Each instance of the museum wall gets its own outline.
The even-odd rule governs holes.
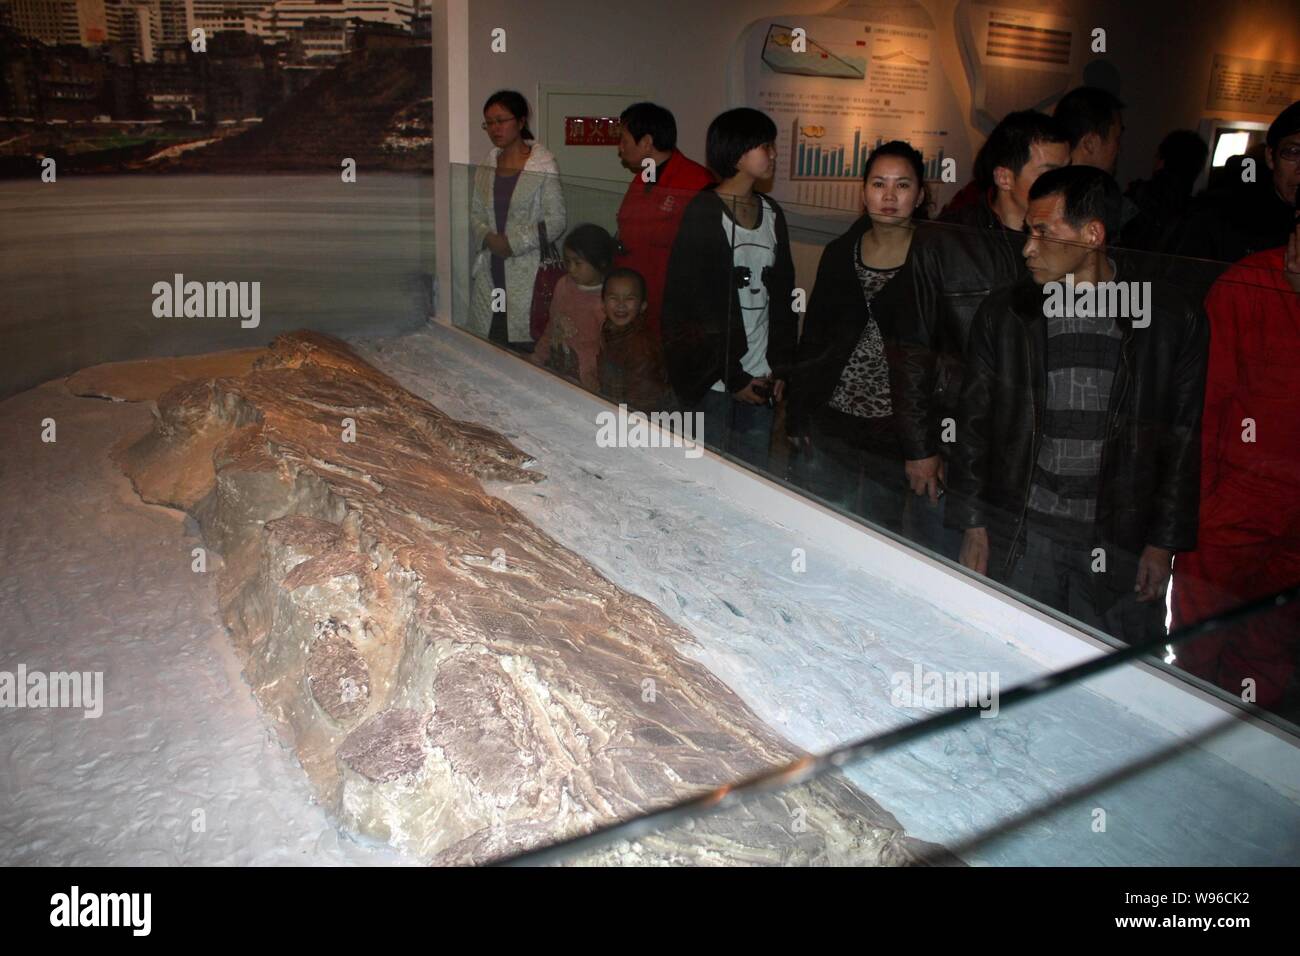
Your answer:
[[[707,124],[721,111],[746,101],[739,40],[751,23],[765,17],[834,15],[875,19],[876,12],[920,7],[936,30],[935,54],[943,76],[932,93],[937,112],[952,118],[947,153],[958,160],[958,185],[969,178],[971,160],[985,135],[972,114],[972,90],[963,61],[956,26],[961,0],[912,0],[848,3],[829,0],[661,0],[649,5],[639,0],[552,0],[541,5],[509,0],[434,0],[435,88],[447,88],[446,114],[439,113],[435,138],[436,165],[481,163],[489,145],[480,127],[482,102],[497,88],[514,88],[526,93],[536,112],[541,88],[645,93],[676,112],[681,147],[701,162]],[[1169,1],[1134,3],[1124,0],[1073,0],[1057,4],[1029,3],[1032,8],[1073,17],[1080,29],[1105,28],[1108,51],[1104,56],[1085,51],[1065,89],[1099,76],[1127,102],[1125,142],[1117,175],[1122,184],[1150,174],[1155,149],[1164,134],[1214,115],[1206,106],[1214,55],[1227,54],[1271,61],[1300,62],[1300,23],[1293,0],[1251,0],[1193,5]],[[452,290],[455,220],[466,197],[455,188],[455,171],[436,187],[439,288]],[[801,282],[809,282],[819,253],[818,241],[795,239]],[[507,52],[490,51],[492,30],[506,29]],[[448,320],[453,295],[440,294],[438,316]],[[1231,118],[1269,121],[1270,115],[1238,113]],[[828,218],[828,235],[838,229],[838,217]],[[958,186],[939,192],[941,202]],[[574,171],[560,166],[567,179]]]
[[[711,117],[730,106],[727,67],[740,34],[754,19],[785,14],[825,15],[839,7],[838,0],[659,0],[651,5],[640,2],[553,2],[523,5],[514,0],[475,0],[469,7],[469,111],[465,118],[471,161],[478,162],[486,151],[486,139],[478,128],[480,104],[497,88],[516,88],[535,99],[539,83],[651,90],[656,99],[675,111],[685,149],[702,159],[704,134]],[[1108,60],[1118,70],[1121,97],[1128,102],[1126,145],[1119,172],[1122,183],[1148,173],[1152,154],[1163,133],[1178,126],[1195,127],[1204,111],[1213,54],[1226,53],[1266,60],[1300,61],[1300,20],[1294,0],[1251,0],[1191,5],[1170,0],[1136,3],[1125,0],[1071,0],[1058,6],[1083,24],[1107,29]],[[938,30],[940,63],[967,120],[965,134],[976,149],[984,136],[969,121],[970,93],[953,26],[958,0],[919,0]],[[493,54],[487,49],[492,28],[507,28],[509,44],[505,54]],[[881,3],[876,8],[902,7],[900,3]]]

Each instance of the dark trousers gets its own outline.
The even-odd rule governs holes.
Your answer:
[[[1087,542],[1067,542],[1054,540],[1031,527],[1026,532],[1025,552],[1015,563],[1005,584],[1013,590],[1127,643],[1137,643],[1165,636],[1166,603],[1164,594],[1150,602],[1139,602],[1134,588],[1137,570],[1137,556],[1109,550],[1105,554],[1105,571],[1094,571],[1093,543]]]
[[[508,338],[508,323],[506,313],[499,313],[493,312],[489,332],[489,340],[506,347],[514,351],[529,354],[533,352],[535,343],[531,341],[525,342],[511,342]]]
[[[942,495],[933,504],[927,494],[915,495],[905,483],[906,502],[904,507],[902,533],[915,544],[937,555],[954,561],[958,559],[962,538],[962,531],[945,526],[945,508],[946,496]],[[901,472],[903,467],[901,461],[899,467]]]
[[[703,413],[704,432],[703,441],[706,447],[729,454],[763,472],[769,471],[770,449],[775,410],[767,405],[753,405],[735,400],[729,393],[709,390],[700,401],[685,411]]]
[[[802,447],[794,454],[790,466],[790,480],[830,505],[895,533],[901,532],[906,489],[901,448],[896,436],[892,417],[869,419],[852,416],[829,407],[823,407],[812,414],[809,431],[810,447]]]

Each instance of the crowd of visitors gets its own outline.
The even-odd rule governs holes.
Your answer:
[[[1208,147],[1194,131],[1174,130],[1161,141],[1151,175],[1122,190],[1114,178],[1122,148],[1125,104],[1108,91],[1084,86],[1063,96],[1051,115],[1027,109],[1006,115],[976,154],[972,177],[935,219],[921,155],[905,141],[881,143],[864,163],[861,216],[823,250],[811,290],[798,289],[787,213],[765,190],[775,172],[777,127],[762,111],[738,107],[716,117],[706,131],[703,167],[681,152],[673,113],[654,103],[636,103],[623,112],[619,159],[634,174],[613,224],[569,227],[555,157],[529,132],[527,102],[515,91],[498,91],[485,104],[483,125],[494,146],[473,181],[471,220],[475,255],[469,328],[614,401],[642,411],[701,412],[706,441],[758,470],[773,472],[829,503],[1128,643],[1165,635],[1170,584],[1175,628],[1300,582],[1300,291],[1300,102],[1288,106],[1271,124],[1250,176],[1222,177],[1194,196]],[[1267,708],[1300,717],[1300,616],[1287,609],[1215,631],[1176,649],[1179,666]]]

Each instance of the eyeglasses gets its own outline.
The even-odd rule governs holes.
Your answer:
[[[490,127],[494,127],[506,125],[508,123],[517,121],[517,117],[509,117],[502,119],[495,119],[485,120],[481,125],[481,129],[486,130]]]
[[[1300,162],[1300,144],[1290,144],[1277,150],[1277,156],[1281,159],[1290,163]]]

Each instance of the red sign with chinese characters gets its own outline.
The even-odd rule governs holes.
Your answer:
[[[621,120],[616,117],[570,116],[565,118],[565,145],[574,146],[617,146],[621,138]]]

